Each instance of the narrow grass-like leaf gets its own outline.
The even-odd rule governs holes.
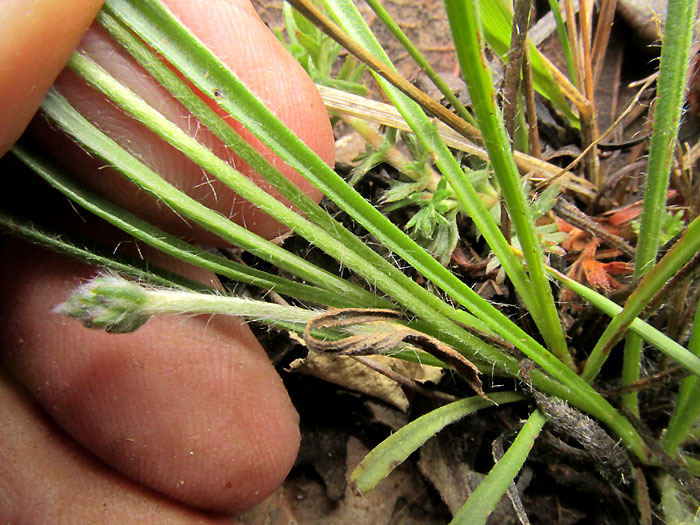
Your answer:
[[[505,454],[491,470],[471,495],[465,504],[456,514],[451,522],[451,525],[474,525],[485,524],[488,518],[517,475],[528,456],[532,447],[548,418],[537,409],[530,416]]]
[[[562,47],[566,60],[568,72],[573,84],[577,84],[576,68],[575,68],[573,60],[571,45],[564,20],[557,0],[549,0],[549,4],[555,20],[558,37]]]
[[[534,303],[528,305],[549,350],[570,366],[575,366],[569,354],[550,285],[545,272],[543,252],[529,208],[521,179],[510,149],[510,145],[496,100],[490,69],[483,53],[478,0],[445,0],[446,7],[463,76],[467,84],[475,113],[489,157],[507,205],[508,211],[523,252],[535,297]]]
[[[511,342],[531,359],[564,385],[566,393],[560,390],[556,395],[567,399],[574,405],[606,422],[642,461],[646,461],[648,451],[631,424],[611,407],[600,395],[569,368],[540,345],[516,325],[508,321],[506,332],[498,332],[502,337]],[[375,76],[378,82],[421,140],[445,176],[452,175],[453,179],[448,179],[458,195],[469,196],[473,189],[466,177],[461,177],[461,168],[450,171],[456,164],[451,154],[447,151],[436,132],[419,107],[383,79]],[[352,2],[344,0],[326,0],[326,4],[345,30],[363,46],[390,65],[388,58]],[[453,275],[440,266],[430,278],[440,278],[436,284],[482,319],[493,319],[493,325],[499,327],[503,314],[467,287],[466,291],[459,281],[452,286]],[[484,217],[478,215],[472,217],[503,265],[510,264],[513,253],[490,216]],[[561,388],[538,373],[530,376],[535,386],[544,390]],[[479,211],[479,200],[474,191],[474,197],[463,201],[463,206]],[[507,365],[509,374],[517,373],[510,361],[506,363],[501,359],[494,359],[494,363]],[[503,242],[507,250],[501,252],[499,242]],[[494,357],[482,354],[488,361]],[[493,224],[495,232],[488,230]],[[398,252],[405,258],[411,256]],[[520,261],[515,262],[520,269]],[[405,259],[413,264],[412,259]]]
[[[11,152],[52,186],[79,205],[134,237],[180,260],[222,275],[235,281],[244,282],[265,290],[270,290],[302,300],[320,304],[342,307],[357,306],[357,303],[349,302],[344,295],[334,294],[323,289],[299,283],[243,265],[200,249],[155,227],[78,184],[50,161],[35,154],[20,145],[16,145]],[[390,308],[393,303],[387,302],[384,307]]]
[[[366,494],[382,481],[397,467],[429,439],[446,426],[453,423],[478,410],[499,404],[504,404],[524,400],[525,395],[514,392],[493,393],[489,397],[495,403],[491,403],[479,397],[472,397],[454,402],[434,410],[409,423],[394,433],[373,449],[360,463],[352,473],[349,480],[355,491],[360,494]]]
[[[102,11],[98,20],[122,46],[171,93],[224,143],[260,175],[273,185],[276,189],[309,219],[325,231],[330,232],[343,244],[348,252],[353,252],[373,265],[377,269],[373,276],[384,273],[405,289],[397,295],[407,297],[414,297],[437,310],[450,310],[452,315],[463,324],[487,332],[491,331],[487,325],[464,311],[455,311],[432,293],[419,285],[376,252],[362,240],[350,232],[283,175],[243,139],[169,68],[160,60],[143,43],[111,16]]]
[[[107,0],[110,11],[173,64],[204,93],[222,92],[222,97],[216,100],[228,113],[241,122],[288,163],[318,187],[383,243],[460,302],[478,310],[479,316],[497,333],[520,348],[546,371],[560,380],[562,385],[542,374],[531,374],[535,386],[545,391],[564,396],[572,404],[602,420],[611,427],[640,459],[645,460],[648,453],[638,434],[627,420],[619,414],[593,389],[527,334],[438,263],[340,178],[295,136],[240,83],[235,76],[174,18],[160,3],[153,1],[134,2],[126,0]],[[492,363],[497,373],[518,374],[518,365],[515,359],[491,347],[446,319],[444,314],[459,322],[461,316],[450,308],[440,311],[415,301],[409,308],[433,326],[443,340],[478,361]],[[350,8],[361,19],[352,4]]]
[[[398,286],[395,281],[372,266],[362,254],[348,249],[347,245],[335,237],[333,229],[328,231],[311,223],[265,192],[180,129],[114,79],[100,67],[86,57],[75,54],[68,65],[132,115],[238,193],[243,197],[337,259],[342,264],[350,268],[374,285],[387,292],[401,304],[414,311],[429,311],[434,314],[430,305],[437,303],[440,308],[452,310],[433,296],[426,301],[414,295],[405,295],[404,289]],[[359,289],[340,279],[350,289],[355,289],[358,300],[362,295],[366,301],[377,303],[380,299],[374,295]],[[482,350],[485,344],[470,334],[464,332],[471,345]],[[192,210],[182,209],[182,213],[188,217]],[[472,324],[484,325],[472,320]]]
[[[186,278],[181,275],[156,267],[152,264],[146,265],[143,260],[114,254],[112,249],[109,253],[103,253],[100,247],[91,245],[68,238],[64,233],[60,234],[46,231],[31,222],[0,212],[0,228],[31,243],[43,246],[83,262],[102,267],[134,278],[146,283],[173,288],[182,288],[207,293],[214,290],[200,283]]]
[[[662,448],[669,454],[673,455],[687,435],[692,426],[696,423],[700,412],[700,404],[698,400],[700,396],[700,378],[694,375],[684,378],[680,385],[671,419],[661,441]],[[696,308],[691,336],[688,345],[688,350],[694,355],[700,357],[700,303]]]
[[[661,352],[678,362],[682,366],[695,375],[700,375],[700,359],[691,353],[681,345],[647,323],[635,317],[628,326],[629,330],[640,336],[644,340],[655,347]],[[618,316],[624,309],[604,296],[553,269],[549,269],[550,274],[556,279],[588,301],[597,308],[611,317]]]
[[[476,122],[474,118],[460,101],[438,73],[434,69],[416,46],[411,41],[401,29],[388,12],[378,0],[367,0],[367,3],[394,36],[404,47],[414,60],[452,106],[458,115],[471,124],[476,126]]]
[[[697,523],[698,519],[698,514],[697,510],[700,503],[690,497],[684,489],[681,483],[668,474],[663,474],[658,481],[659,489],[661,496],[661,507],[663,511],[663,523],[675,525],[683,525]]]
[[[696,18],[697,0],[669,0],[667,5],[666,20],[673,21],[672,30],[665,31],[662,47],[657,84],[657,97],[654,107],[654,119],[639,235],[635,263],[635,276],[642,276],[652,268],[655,262],[660,242],[661,226],[666,210],[665,204],[671,166],[685,93],[690,50]],[[622,377],[623,384],[630,384],[638,379],[641,367],[642,343],[636,336],[632,336],[625,344]],[[636,392],[623,396],[623,401],[633,413],[639,412]]]
[[[657,85],[657,96],[654,106],[653,134],[651,140],[642,214],[635,262],[636,275],[640,275],[650,270],[653,266],[660,242],[661,225],[666,211],[665,203],[670,171],[686,87],[685,82],[689,61],[689,51],[693,33],[697,4],[696,0],[669,0],[665,19],[672,22],[671,30],[666,32],[663,40]]]
[[[311,223],[261,189],[253,182],[243,176],[222,160],[156,111],[114,79],[88,58],[75,54],[68,65],[80,75],[140,121],[230,187],[240,195],[302,236],[375,285],[396,297],[402,296],[402,292],[391,278],[377,271],[373,265],[369,264],[364,256],[349,249],[347,245],[333,235],[333,230],[328,231]],[[419,302],[414,296],[403,297],[403,303]],[[368,293],[366,297],[375,298],[375,296]]]
[[[406,259],[419,271],[430,278],[435,268],[450,276],[458,285],[464,286],[413,241],[349,186],[291,132],[261,103],[254,97],[222,63],[173,18],[171,14],[158,2],[132,2],[125,0],[109,0],[106,4],[112,14],[124,22],[175,65],[203,92],[211,94],[215,90],[222,92],[222,96],[216,100],[222,107],[269,146],[289,164],[307,178],[393,251]],[[430,308],[416,305],[423,315],[431,315]],[[442,307],[441,311],[449,315],[455,314],[453,309]],[[465,317],[458,313],[454,319],[459,321]]]
[[[387,94],[427,150],[452,187],[460,203],[469,214],[492,249],[524,301],[531,310],[536,321],[540,321],[538,297],[522,267],[520,260],[514,255],[502,233],[462,170],[439,137],[433,125],[420,108],[381,77],[376,77],[377,81]],[[346,31],[367,49],[389,65],[389,59],[364,22],[351,2],[337,0],[327,3],[330,9]],[[430,263],[435,270],[429,274],[423,273],[444,290],[479,317],[490,316],[502,316],[502,314],[467,287],[463,286],[449,271]],[[503,337],[507,337],[504,333],[500,333]]]
[[[78,141],[81,145],[101,158],[144,190],[160,199],[177,212],[191,219],[232,244],[241,246],[262,259],[266,260],[308,281],[335,293],[344,294],[352,301],[362,305],[377,303],[377,297],[302,259],[237,225],[220,214],[211,210],[173,187],[88,122],[55,90],[51,88],[41,107],[50,119]]]
[[[305,176],[386,245],[409,262],[424,275],[439,284],[448,281],[450,288],[460,287],[463,295],[467,293],[493,311],[500,318],[501,330],[491,329],[500,333],[509,330],[513,324],[443,267],[341,179],[295,136],[237,80],[235,76],[188,32],[157,2],[145,2],[133,3],[126,0],[109,0],[106,4],[114,15],[137,31],[142,38],[155,47],[175,65],[204,92],[223,91],[222,97],[216,101],[255,134],[292,166]],[[421,307],[416,313],[420,310],[422,315],[428,314],[428,309]],[[235,101],[229,96],[234,88],[236,95]],[[512,256],[508,247],[502,253]],[[436,274],[441,277],[433,279]]]
[[[627,300],[623,309],[612,320],[597,342],[586,363],[582,376],[585,380],[590,381],[596,376],[609,354],[614,344],[619,341],[630,324],[642,311],[645,306],[682,266],[700,251],[700,217],[696,217],[688,226],[682,237],[662,259],[647,274]]]

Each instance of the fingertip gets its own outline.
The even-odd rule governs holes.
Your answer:
[[[79,280],[88,276],[84,267],[14,242],[1,256],[0,271],[14,278],[0,289],[6,301],[2,309],[3,329],[0,333],[4,361],[62,429],[111,467],[158,492],[194,507],[222,512],[234,512],[253,506],[282,483],[293,463],[299,446],[298,417],[278,376],[247,326],[234,318],[174,317],[151,320],[134,334],[111,335],[81,327],[77,322],[49,313],[56,304],[65,299]]]
[[[129,480],[110,469],[79,446],[54,425],[27,392],[0,367],[0,412],[2,414],[0,460],[0,518],[5,523],[84,523],[215,524],[232,523],[229,517],[204,513],[169,500]]]
[[[260,18],[249,0],[165,0],[164,2],[172,12],[258,96],[298,136],[328,164],[333,166],[335,154],[334,139],[327,112],[322,99],[311,79]],[[300,176],[288,169],[289,176]]]
[[[8,150],[21,134],[38,108],[48,89],[65,65],[102,4],[102,0],[53,0],[40,2],[3,2],[0,6],[0,26],[2,33],[0,40],[0,123],[0,156]]]
[[[230,67],[249,88],[296,134],[328,164],[334,162],[334,140],[329,118],[316,87],[305,72],[258,17],[248,1],[190,1],[167,2],[180,20]],[[90,121],[155,171],[199,202],[221,213],[251,231],[266,238],[274,238],[286,232],[287,228],[237,195],[220,181],[206,176],[200,167],[139,123],[131,119],[67,70],[56,82],[57,89]],[[92,28],[81,42],[80,49],[164,115],[272,195],[280,196],[274,188],[197,121],[123,50],[99,28]],[[95,162],[87,159],[79,149],[69,147],[43,126],[35,126],[34,134],[53,155],[72,168],[85,184],[117,204],[172,233],[196,242],[221,245],[227,242],[189,223],[150,196],[140,192],[109,169],[102,170],[95,176]],[[322,195],[308,180],[286,164],[239,123],[228,117],[232,127],[306,194],[318,202]]]

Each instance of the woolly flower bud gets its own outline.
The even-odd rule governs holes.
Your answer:
[[[145,323],[150,316],[142,312],[142,308],[147,302],[146,291],[139,285],[114,275],[101,275],[79,287],[65,302],[59,305],[54,309],[55,313],[66,314],[79,320],[87,327],[102,329],[110,333],[126,333],[135,331]]]

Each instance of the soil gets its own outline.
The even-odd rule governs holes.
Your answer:
[[[297,462],[284,485],[264,502],[239,518],[245,524],[447,524],[494,464],[493,443],[507,447],[523,421],[535,406],[535,399],[483,411],[441,431],[370,493],[359,498],[345,481],[366,453],[401,426],[446,402],[430,394],[438,392],[458,398],[474,395],[467,383],[447,372],[422,385],[429,395],[404,388],[368,371],[366,390],[349,385],[342,380],[297,364],[307,356],[307,350],[294,336],[257,327],[257,333],[280,372],[301,417],[302,445]],[[537,441],[516,485],[525,511],[531,523],[564,524],[584,523],[619,524],[640,522],[627,459],[606,433],[591,421],[587,436],[592,445],[583,447],[570,428],[588,424],[578,412],[570,412],[568,423],[552,421]],[[627,85],[652,73],[655,48],[648,46],[650,16],[635,10],[635,2],[621,2],[618,14],[596,92],[596,105],[601,130],[605,130],[627,105],[637,90]],[[594,200],[573,193],[567,196],[572,203],[623,238],[634,234],[613,221],[611,211],[628,208],[639,199],[647,142],[602,152],[600,161],[607,185]],[[458,73],[442,3],[438,0],[388,0],[383,3],[440,73]],[[664,373],[667,363],[651,352],[645,365],[648,378],[663,373],[642,389],[642,434],[654,440],[666,423],[675,387],[682,374]],[[493,284],[494,275],[478,264],[478,255],[485,255],[484,246],[470,238],[469,224],[461,224],[464,241],[460,246],[462,259],[454,256],[450,267],[488,298],[515,305],[507,286]],[[587,354],[605,323],[602,315],[578,303],[563,313],[573,350],[581,357]],[[564,167],[581,148],[556,114],[549,129],[543,126],[544,152]],[[653,319],[681,343],[687,335],[688,303],[677,299]],[[402,73],[409,79],[417,78],[418,69],[367,8],[363,11]],[[606,140],[620,145],[648,132],[647,110],[653,91],[641,100],[643,107]],[[365,177],[359,190],[369,199],[376,201],[393,174],[388,166],[378,166]],[[679,175],[673,182],[672,207],[698,209],[697,192]],[[302,240],[292,237],[284,245],[336,272],[343,270]],[[495,524],[521,523],[510,500],[505,496],[488,521]],[[273,28],[282,24],[279,1],[257,1],[262,18]],[[614,382],[620,363],[612,358],[597,386],[611,392],[610,401],[617,402]],[[523,386],[501,378],[483,377],[485,391],[509,391]],[[565,70],[556,37],[546,39],[539,49]],[[570,246],[568,257],[552,258],[561,271],[570,271],[583,249]],[[613,249],[602,243],[596,261],[604,266],[612,261],[628,264],[630,258],[617,252],[615,259],[604,259],[603,251]],[[692,105],[683,133],[691,145],[697,143]],[[357,153],[339,151],[341,172]],[[339,127],[339,144],[350,142]],[[626,275],[614,275],[621,285],[629,282]],[[360,235],[366,234],[359,227],[350,225]],[[526,315],[519,322],[528,329]],[[541,11],[548,2],[536,2]],[[601,467],[611,462],[616,468]],[[407,218],[396,216],[398,224]]]

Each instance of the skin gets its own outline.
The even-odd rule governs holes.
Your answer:
[[[219,513],[231,514],[254,505],[281,484],[293,463],[299,444],[298,417],[276,372],[246,325],[237,319],[207,316],[154,319],[134,334],[110,335],[89,329],[50,312],[78,283],[94,274],[95,269],[10,239],[3,239],[0,256],[1,293],[0,324],[0,519],[5,522],[28,523],[64,521],[176,523],[229,521]],[[28,125],[48,87],[56,80],[57,88],[92,121],[117,140],[132,147],[149,164],[169,179],[222,213],[270,238],[284,230],[271,219],[254,211],[222,187],[202,183],[202,173],[143,128],[114,109],[69,72],[59,74],[76,45],[186,129],[195,125],[178,103],[168,97],[97,28],[88,29],[100,2],[47,0],[43,2],[9,2],[0,6],[0,122],[0,144],[6,151]],[[183,0],[166,2],[176,15],[237,73],[293,129],[330,164],[333,160],[333,140],[325,109],[311,81],[281,47],[245,0],[228,1]],[[30,135],[93,188],[171,232],[199,242],[217,242],[142,195],[59,136],[38,116],[29,126]],[[33,186],[32,176],[4,158],[3,170],[13,205],[28,213],[40,207],[56,227],[91,233],[101,240],[120,237],[82,214],[78,219],[61,198],[46,206],[44,187]],[[148,259],[207,283],[218,285],[214,275],[151,255],[141,246]],[[196,135],[254,178],[248,169],[204,131]],[[320,195],[285,166],[285,174],[316,198]]]

